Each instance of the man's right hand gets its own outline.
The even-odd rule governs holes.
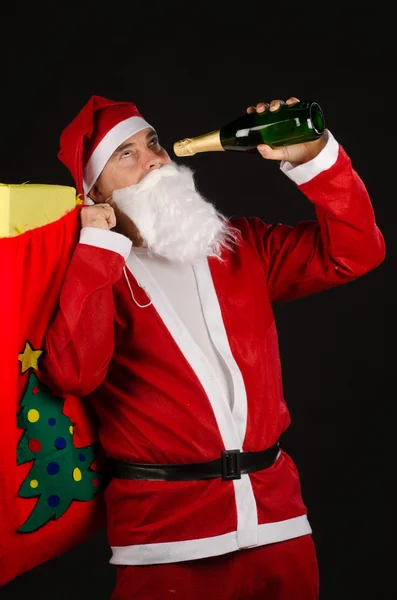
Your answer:
[[[80,214],[82,227],[95,227],[107,230],[114,228],[116,224],[116,219],[114,210],[108,203],[95,204],[97,205],[83,207]]]

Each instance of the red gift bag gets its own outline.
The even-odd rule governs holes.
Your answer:
[[[40,363],[45,355],[44,341],[46,329],[56,310],[62,284],[79,235],[79,213],[81,206],[54,222],[13,237],[0,239],[0,585],[72,548],[86,539],[106,522],[103,496],[104,480],[101,474],[102,451],[98,441],[98,428],[95,417],[81,400],[73,396],[58,397],[40,379]]]

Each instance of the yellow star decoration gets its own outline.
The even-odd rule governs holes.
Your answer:
[[[22,374],[26,372],[30,368],[38,370],[38,360],[44,350],[34,350],[28,342],[26,342],[24,352],[18,355],[18,359],[22,365]]]

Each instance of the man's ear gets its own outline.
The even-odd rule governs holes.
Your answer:
[[[87,197],[95,203],[98,203],[98,197],[99,193],[98,188],[96,184],[94,184],[90,191],[87,195]]]

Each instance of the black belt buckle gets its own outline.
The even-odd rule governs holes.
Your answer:
[[[222,480],[228,480],[241,479],[240,451],[241,450],[236,449],[234,450],[226,450],[222,452]]]

